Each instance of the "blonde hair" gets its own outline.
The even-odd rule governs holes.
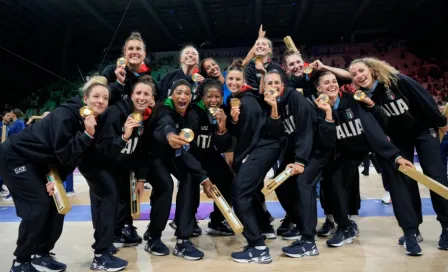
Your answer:
[[[368,58],[363,58],[354,60],[350,65],[351,66],[356,63],[364,63],[367,67],[371,69],[372,73],[372,77],[389,88],[393,84],[397,83],[397,76],[400,72],[386,62],[375,58],[366,57]]]
[[[126,40],[123,47],[123,55],[125,51],[127,43],[132,40],[136,40],[142,42],[143,46],[143,50],[146,51],[146,45],[140,33],[138,32],[132,32],[128,38]]]
[[[94,77],[90,78],[88,82],[86,82],[82,88],[82,95],[88,97],[89,97],[90,94],[92,90],[95,86],[102,86],[106,88],[109,92],[108,82],[107,78],[103,76],[92,76]]]

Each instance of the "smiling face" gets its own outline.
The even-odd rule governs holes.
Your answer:
[[[136,66],[141,64],[146,56],[146,52],[144,49],[144,45],[142,41],[136,40],[129,40],[126,44],[124,50],[124,56],[128,62],[130,66]]]
[[[172,94],[172,99],[175,107],[176,113],[177,111],[180,115],[181,114],[185,113],[186,110],[191,101],[192,95],[190,88],[186,85],[178,85],[174,90]]]
[[[106,110],[108,106],[109,96],[109,92],[107,88],[101,85],[97,85],[92,88],[88,94],[88,96],[84,96],[84,101],[86,105],[93,109],[95,117],[101,114]]]
[[[372,88],[375,80],[373,76],[372,70],[364,63],[362,62],[356,62],[350,66],[349,71],[353,79],[353,82],[357,85],[364,88],[368,89]]]
[[[270,88],[274,88],[280,93],[282,93],[284,88],[284,85],[279,74],[277,73],[270,73],[266,75],[264,80],[265,84],[265,90],[272,89]]]
[[[243,79],[244,81],[243,75],[243,71],[233,70],[227,73],[226,83],[228,88],[232,94],[236,94],[240,92],[242,88],[243,84]]]
[[[218,78],[221,74],[220,69],[217,63],[212,59],[206,59],[202,65],[206,73],[206,76],[212,78]]]
[[[264,57],[268,56],[269,53],[272,53],[272,49],[270,45],[270,41],[268,39],[264,38],[257,40],[255,46],[255,55],[258,56]]]
[[[209,89],[205,91],[205,93],[203,97],[203,101],[206,108],[215,107],[219,107],[222,105],[223,101],[223,97],[221,91],[215,88],[209,88]]]
[[[330,73],[329,73],[320,77],[318,80],[317,90],[321,93],[323,93],[329,96],[330,100],[334,101],[338,97],[339,91],[339,87],[338,82],[334,74]]]
[[[193,66],[197,65],[199,61],[199,57],[198,53],[196,49],[190,46],[187,47],[182,50],[180,58],[181,65],[182,64],[189,66]]]
[[[299,77],[303,75],[304,71],[304,63],[302,58],[296,54],[292,54],[294,55],[287,56],[285,59],[285,61],[286,73],[294,76]]]
[[[133,92],[131,95],[131,99],[133,102],[135,111],[142,113],[154,102],[153,93],[151,86],[148,85],[143,83],[138,83],[135,87]]]

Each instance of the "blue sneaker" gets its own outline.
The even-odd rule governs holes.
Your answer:
[[[119,258],[114,256],[109,252],[105,252],[107,253],[104,253],[100,256],[95,256],[92,263],[90,267],[91,270],[98,271],[108,271],[113,272],[122,270],[128,265],[128,261]]]
[[[158,256],[162,256],[169,255],[170,252],[169,251],[168,247],[159,239],[155,240],[151,239],[150,238],[145,246],[145,250],[153,255]]]
[[[406,254],[410,256],[420,256],[422,255],[422,251],[417,241],[417,236],[415,233],[414,235],[410,235],[406,236],[405,241],[403,245],[406,251]]]
[[[269,252],[269,248],[267,246],[266,248],[262,250],[256,249],[256,247],[249,246],[245,246],[243,251],[239,252],[235,252],[231,254],[232,259],[236,262],[241,263],[253,263],[268,264],[272,262],[272,259]]]
[[[18,263],[15,259],[13,262],[12,268],[11,266],[10,272],[38,272],[31,263],[31,262]]]
[[[298,258],[306,256],[315,256],[319,255],[319,252],[315,243],[314,239],[310,241],[298,240],[289,246],[281,248],[285,255],[286,255],[293,258]]]
[[[358,226],[355,221],[351,220],[350,219],[351,226],[354,236],[358,236],[359,234],[359,230]]]
[[[41,256],[37,255],[36,254],[34,259],[32,259],[31,263],[37,271],[55,271],[59,272],[60,271],[64,271],[67,267],[66,265],[56,260],[53,253],[48,253],[48,254]]]
[[[136,230],[137,228],[133,226],[127,225],[123,228],[122,233],[122,235],[126,237],[126,239],[132,242],[142,243],[142,237],[139,236]]]
[[[185,240],[180,243],[179,242],[177,243],[173,252],[173,255],[180,257],[182,257],[187,260],[199,260],[203,258],[204,257],[204,253],[196,248],[191,241],[187,240]]]
[[[423,240],[423,238],[419,230],[417,230],[416,235],[417,233],[416,239],[418,243],[422,242]],[[403,245],[406,239],[406,237],[404,234],[403,236],[399,238],[398,243],[399,245]]]
[[[117,248],[112,244],[113,245],[109,246],[108,250],[111,254],[116,255],[114,254],[118,253],[119,249]]]
[[[448,250],[448,229],[444,228],[441,235],[440,236],[438,246],[439,249],[444,250]]]
[[[338,227],[336,232],[333,237],[326,241],[327,245],[330,247],[340,247],[344,245],[345,244],[349,244],[353,243],[354,233],[355,233],[352,229],[351,227],[345,228],[345,229]]]
[[[293,227],[292,229],[287,231],[282,234],[282,238],[285,240],[300,240],[301,238],[301,234],[298,228],[297,227]]]
[[[320,237],[328,237],[332,235],[336,232],[335,223],[330,221],[329,219],[326,219],[321,228],[317,231],[317,235]]]

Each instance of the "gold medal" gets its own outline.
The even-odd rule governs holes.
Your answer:
[[[215,107],[211,107],[208,109],[211,115],[214,116],[217,112],[219,108]]]
[[[278,97],[279,93],[275,88],[272,88],[268,90],[268,93],[272,95],[276,98]]]
[[[241,101],[237,98],[231,98],[230,103],[231,107],[240,107],[241,103]]]
[[[138,122],[140,122],[144,119],[143,118],[142,114],[137,112],[133,112],[131,115],[131,118]]]
[[[185,138],[186,138],[187,141],[190,142],[194,139],[194,133],[191,129],[185,128],[183,129],[182,129],[179,135]]]
[[[363,100],[366,96],[366,95],[363,91],[359,90],[355,92],[354,95],[354,99],[359,101]]]
[[[296,90],[302,94],[303,94],[303,88],[296,88]]]
[[[196,73],[192,75],[192,78],[193,82],[198,82],[199,80],[199,78],[200,74],[198,73]]]
[[[263,58],[260,56],[256,56],[254,60],[254,61],[257,65],[258,62],[260,65],[263,65]]]
[[[318,98],[319,99],[324,102],[327,103],[329,102],[329,96],[325,94],[320,94]]]
[[[94,113],[93,109],[87,106],[85,106],[81,108],[80,111],[79,111],[82,118],[86,118],[87,116],[94,115]]]
[[[127,65],[127,61],[126,59],[122,57],[123,58],[119,58],[117,61],[116,65],[117,67],[121,67],[125,68]]]
[[[309,66],[304,69],[304,73],[308,75],[311,73],[312,73],[313,69]]]

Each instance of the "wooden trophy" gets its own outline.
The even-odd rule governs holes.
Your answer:
[[[215,203],[220,210],[227,221],[231,227],[235,234],[240,234],[242,233],[244,228],[242,224],[230,206],[224,198],[218,188],[214,185],[213,184],[212,191],[212,196],[214,200]]]
[[[267,196],[271,193],[292,175],[293,169],[291,168],[287,168],[273,179],[273,180],[262,189],[262,193],[266,196]]]
[[[440,128],[439,130],[439,138],[441,143],[443,139],[445,135],[445,134]],[[443,115],[448,118],[448,102],[445,106],[444,112]]]
[[[137,192],[135,192],[137,184],[137,180],[134,172],[130,170],[130,199],[131,215],[133,219],[137,219],[140,218],[140,200],[139,196]]]
[[[448,200],[448,187],[445,186],[436,181],[419,171],[414,168],[406,167],[406,169],[403,168],[403,166],[399,166],[399,171],[423,185],[444,198]]]
[[[58,172],[54,166],[50,166],[50,169],[46,177],[48,182],[50,182],[54,183],[54,193],[53,198],[57,209],[59,214],[63,214],[65,215],[69,213],[72,208],[69,200],[66,193],[63,182],[60,177]]]
[[[6,140],[7,136],[6,138],[7,130],[7,125],[5,124],[2,125],[2,130],[1,143],[2,143]]]
[[[292,50],[299,53],[300,54],[299,50],[298,50],[293,41],[291,37],[289,36],[287,36],[283,39],[288,49]]]

